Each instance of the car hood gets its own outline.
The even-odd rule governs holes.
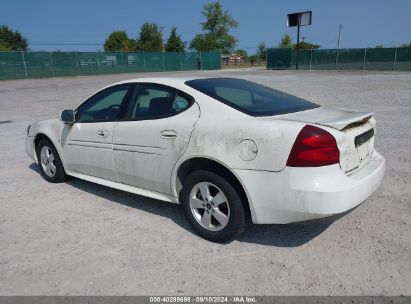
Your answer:
[[[373,116],[373,112],[362,112],[349,110],[340,108],[322,107],[318,107],[310,110],[287,114],[274,117],[277,119],[289,120],[322,125],[334,128],[334,129],[341,130],[345,128],[350,125],[358,123],[362,123],[368,120]]]
[[[59,122],[60,121],[59,117],[51,117],[53,118],[49,118],[35,121],[32,123],[31,122],[31,126],[37,125],[48,124],[54,124]]]

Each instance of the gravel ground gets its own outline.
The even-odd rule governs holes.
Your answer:
[[[30,122],[58,115],[62,109],[74,107],[99,88],[116,81],[141,76],[136,74],[0,82],[0,294],[9,295],[214,295],[411,295],[411,206],[410,202],[411,144],[411,74],[402,72],[268,71],[259,68],[195,73],[239,77],[270,85],[296,95],[322,104],[375,112],[377,123],[376,148],[387,158],[387,171],[382,185],[362,205],[341,217],[288,225],[268,225],[252,226],[236,240],[225,245],[211,243],[198,237],[188,225],[179,206],[149,199],[75,179],[63,184],[51,184],[40,178],[38,167],[25,155],[24,146],[26,127]],[[152,75],[180,75],[188,73],[157,73]]]

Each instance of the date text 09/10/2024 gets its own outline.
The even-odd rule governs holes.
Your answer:
[[[255,297],[241,296],[234,296],[230,297],[222,296],[197,296],[193,297],[187,296],[160,296],[156,297],[150,297],[149,299],[150,303],[192,303],[190,302],[197,303],[254,303],[258,301]]]

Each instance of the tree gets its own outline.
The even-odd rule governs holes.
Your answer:
[[[177,35],[176,31],[176,27],[172,27],[170,34],[170,35],[165,46],[165,50],[168,52],[184,52],[186,44],[187,43],[183,42],[180,35]]]
[[[233,36],[229,34],[229,30],[238,26],[238,22],[234,20],[228,11],[223,11],[222,6],[219,2],[215,2],[204,5],[202,13],[206,19],[206,21],[202,23],[202,30],[206,32],[205,34],[199,34],[195,36],[190,44],[190,48],[200,51],[205,49],[210,50],[219,50],[223,53],[226,54],[230,53],[237,43],[237,39]],[[205,46],[204,43],[210,44]],[[199,50],[197,47],[203,48]]]
[[[404,43],[403,45],[402,43],[400,47],[411,47],[411,43],[406,44],[408,43]]]
[[[189,47],[190,49],[195,50],[199,52],[205,52],[218,50],[218,46],[217,43],[212,35],[207,33],[208,34],[197,34],[191,41]]]
[[[133,49],[133,42],[129,38],[126,33],[125,31],[114,31],[109,35],[105,41],[104,45],[104,49],[106,52],[125,51],[129,51]]]
[[[319,45],[308,42],[303,41],[299,43],[299,49],[317,49],[321,46]],[[295,43],[294,47],[298,46]]]
[[[260,59],[261,60],[265,60],[267,57],[267,48],[264,42],[263,42],[259,44],[257,48],[257,54]]]
[[[13,31],[6,26],[7,25],[3,25],[1,26],[0,27],[0,50],[9,51],[23,50],[23,51],[27,50],[28,45],[27,38],[23,37],[23,35],[18,31]]]
[[[248,57],[248,55],[247,51],[246,51],[242,49],[238,49],[234,51],[234,53],[239,55],[243,57],[245,59],[249,58]]]
[[[296,48],[298,44],[294,44],[293,45],[291,36],[289,34],[285,34],[281,39],[279,43],[279,48]],[[302,49],[317,49],[321,46],[319,45],[304,41],[303,41],[299,43],[299,48]]]
[[[291,35],[285,34],[281,39],[279,43],[279,47],[282,48],[292,48],[293,46],[292,42],[292,38],[289,36]]]
[[[254,54],[254,55],[249,56],[249,60],[252,66],[253,65],[254,65],[255,62],[260,61],[260,59],[258,55]]]
[[[141,26],[139,36],[136,42],[136,49],[142,51],[163,51],[163,46],[162,31],[156,23],[150,23],[146,22]]]

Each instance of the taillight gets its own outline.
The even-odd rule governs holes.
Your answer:
[[[287,162],[287,166],[294,167],[316,167],[330,165],[339,163],[339,151],[334,137],[326,131],[320,128],[309,125],[306,125],[299,133],[294,143]]]

